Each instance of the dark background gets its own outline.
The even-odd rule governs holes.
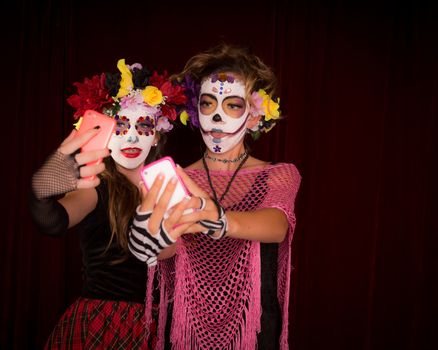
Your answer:
[[[248,46],[274,69],[280,81],[282,109],[287,118],[254,145],[252,154],[262,159],[295,163],[302,174],[302,183],[296,202],[297,225],[294,238],[290,328],[291,348],[298,350],[333,349],[436,349],[438,345],[437,173],[438,73],[438,11],[432,1],[255,1],[240,3],[236,1],[206,2],[195,6],[187,2],[141,1],[29,1],[21,0],[1,5],[2,139],[3,162],[1,196],[0,275],[0,349],[37,349],[41,347],[61,314],[80,292],[81,282],[79,247],[74,231],[59,240],[37,234],[27,211],[27,199],[31,175],[72,129],[72,110],[64,100],[74,92],[72,83],[105,71],[115,72],[117,59],[125,58],[128,63],[140,62],[155,69],[178,72],[190,56],[221,41]],[[199,134],[178,127],[170,136],[167,151],[184,167],[200,157]]]

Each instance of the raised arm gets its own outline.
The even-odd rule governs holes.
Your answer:
[[[99,129],[93,129],[75,138],[75,130],[67,137],[56,151],[51,155],[37,172],[32,176],[32,188],[29,200],[30,213],[38,229],[42,233],[52,235],[60,235],[66,232],[67,228],[72,227],[84,218],[95,207],[97,200],[97,195],[94,189],[100,181],[96,175],[103,171],[105,167],[103,163],[96,165],[85,165],[88,163],[109,155],[108,149],[76,153],[81,146],[98,133]]]
[[[198,200],[205,203],[205,209],[186,216],[182,217],[181,224],[190,221],[198,222],[186,229],[186,233],[197,232],[202,232],[208,234],[214,239],[219,239],[224,235],[235,238],[259,241],[266,243],[278,243],[283,241],[287,234],[292,217],[293,209],[293,205],[300,178],[298,173],[293,176],[293,174],[287,174],[287,180],[283,183],[289,183],[290,187],[284,187],[274,186],[269,198],[264,206],[257,210],[244,212],[232,211],[225,211],[220,205],[210,198],[206,192],[199,188],[187,174],[182,169],[178,169],[179,173],[182,178],[193,195],[198,197]],[[217,229],[215,229],[214,223],[218,224]]]

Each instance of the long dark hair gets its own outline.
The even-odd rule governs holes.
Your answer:
[[[141,202],[141,194],[137,186],[131,182],[128,178],[117,170],[116,164],[110,156],[105,159],[106,170],[101,175],[108,187],[109,198],[108,203],[108,214],[111,231],[111,237],[105,250],[105,253],[115,239],[117,243],[127,254],[129,252],[128,243],[128,233],[136,208]],[[146,159],[144,165],[162,157],[163,149],[167,138],[164,134],[160,134],[160,137],[156,147],[151,149]]]

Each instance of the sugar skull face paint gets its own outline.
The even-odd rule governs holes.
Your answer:
[[[121,109],[115,118],[117,122],[116,129],[110,140],[108,147],[111,151],[111,156],[116,163],[128,169],[134,169],[143,164],[149,153],[155,138],[155,121],[154,117],[145,115],[145,110],[141,105],[136,108]]]
[[[201,133],[204,141],[210,151],[217,153],[224,153],[231,149],[241,141],[245,134],[246,130],[246,122],[248,118],[250,109],[249,104],[245,98],[246,96],[245,85],[231,75],[222,73],[220,74],[215,74],[206,79],[201,85],[198,109]]]

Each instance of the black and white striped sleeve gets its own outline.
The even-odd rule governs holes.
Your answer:
[[[216,205],[218,212],[218,220],[214,221],[210,220],[200,220],[198,223],[207,229],[201,232],[216,240],[222,239],[226,235],[228,228],[228,223],[226,215],[224,208],[214,201]],[[219,231],[219,235],[214,236],[217,231]]]
[[[155,234],[151,234],[148,229],[149,219],[153,212],[140,212],[138,207],[132,224],[130,229],[128,246],[132,254],[141,261],[146,262],[148,266],[154,266],[157,262],[157,257],[162,250],[168,247],[175,242],[164,228],[163,221],[161,221],[159,232]]]

